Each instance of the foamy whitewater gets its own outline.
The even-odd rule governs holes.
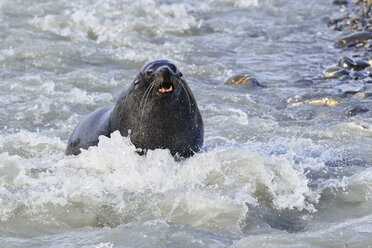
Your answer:
[[[340,98],[337,80],[321,81],[308,85],[294,82],[300,79],[319,77],[326,66],[336,62],[340,51],[332,47],[338,32],[330,30],[321,19],[338,16],[339,7],[322,0],[297,1],[269,0],[209,0],[205,1],[145,0],[134,1],[106,0],[50,1],[0,0],[0,247],[83,247],[87,248],[138,247],[234,247],[372,247],[372,98]],[[101,136],[99,145],[85,150],[78,156],[65,156],[64,152],[68,138],[79,121],[95,109],[114,102],[122,91],[128,86],[145,63],[157,59],[169,59],[177,65],[192,89],[204,119],[205,133],[205,151],[187,160],[176,162],[167,150],[149,151],[146,156],[139,156],[130,141],[116,132],[109,138]],[[224,85],[226,78],[243,72],[252,74],[265,88]],[[308,104],[290,105],[294,101],[337,96],[343,101],[334,106]],[[357,105],[368,107],[369,112],[349,117],[344,110]]]

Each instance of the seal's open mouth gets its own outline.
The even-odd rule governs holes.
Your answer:
[[[174,88],[172,83],[170,82],[163,82],[158,89],[158,92],[161,93],[169,93],[173,92]]]

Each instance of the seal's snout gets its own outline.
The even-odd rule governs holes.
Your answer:
[[[167,93],[168,94],[173,92],[174,90],[173,77],[173,73],[170,69],[170,68],[166,66],[158,69],[157,72],[158,77],[161,79],[159,84],[158,85],[157,90],[158,92],[163,94]]]

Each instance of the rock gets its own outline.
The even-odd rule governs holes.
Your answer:
[[[350,43],[350,42],[361,43],[359,42],[364,42],[370,39],[372,39],[372,32],[364,31],[362,32],[360,32],[354,33],[338,40],[335,44],[336,47],[344,47]]]
[[[367,94],[364,92],[359,92],[355,94],[354,94],[353,98],[363,98],[367,97]]]
[[[348,126],[354,128],[356,128],[364,130],[368,130],[369,128],[368,124],[359,122],[355,122],[351,123],[348,123]]]
[[[259,87],[263,87],[263,85],[259,83],[257,79],[250,76],[249,74],[245,73],[240,73],[242,74],[235,75],[227,79],[224,84],[229,85],[233,85],[242,84],[254,86]]]
[[[87,37],[92,40],[97,40],[98,38],[98,36],[93,30],[89,29],[87,33]]]
[[[296,81],[295,80],[294,84],[301,85],[309,86],[313,84],[313,81],[311,80],[305,79],[301,79]]]
[[[367,78],[365,77],[368,77],[366,73],[359,71],[355,71],[357,72],[353,72],[351,75],[351,78],[355,80]]]
[[[370,89],[366,88],[361,92],[356,93],[352,96],[355,97],[362,98],[371,97],[372,95],[372,88]]]
[[[351,117],[361,113],[365,113],[369,111],[369,109],[363,106],[355,106],[357,107],[352,107],[348,108],[344,111],[347,116]]]
[[[348,75],[342,75],[342,76],[338,78],[338,79],[342,81],[351,80],[352,78]]]
[[[348,43],[347,43],[346,47],[349,48],[354,47],[358,44],[353,41],[352,41]]]
[[[358,60],[354,61],[354,64],[353,69],[358,71],[361,70],[362,70],[370,66],[368,62],[363,60]]]
[[[366,48],[372,48],[372,40],[368,40],[365,45]]]
[[[326,21],[328,26],[333,27],[333,28],[337,26],[338,23],[342,22],[345,18],[331,19],[328,17],[327,17],[322,20]]]
[[[348,3],[348,1],[344,0],[334,0],[333,3],[333,4],[338,5],[347,5]]]
[[[358,60],[354,61],[347,57],[344,56],[340,57],[337,63],[337,65],[343,68],[348,69],[353,69],[357,71],[359,71],[365,69],[365,68],[370,66],[369,63],[369,62],[362,60]]]
[[[334,24],[332,23],[333,21],[330,17],[326,16],[327,17],[323,17],[322,20],[321,18],[322,22],[327,23],[328,26]]]
[[[365,68],[364,72],[370,77],[372,77],[372,66],[368,66],[370,67]]]
[[[323,72],[323,73],[326,78],[336,78],[340,77],[344,75],[350,75],[348,74],[350,73],[341,67],[332,67],[327,69]]]
[[[336,89],[337,89],[344,94],[355,94],[364,90],[364,86],[363,84],[359,84],[355,83],[357,84],[343,84],[336,87]]]
[[[296,107],[306,105],[320,105],[331,107],[335,106],[343,101],[340,100],[335,98],[329,97],[325,97],[323,98],[307,100],[302,102],[296,102],[289,105],[292,106]]]
[[[346,69],[350,69],[353,68],[354,64],[354,61],[351,59],[347,57],[343,57],[345,56],[341,57],[340,57],[337,63],[340,66]]]

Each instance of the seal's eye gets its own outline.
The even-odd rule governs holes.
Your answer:
[[[148,69],[146,72],[146,75],[149,76],[151,76],[154,71],[154,69],[150,68],[152,69]]]

